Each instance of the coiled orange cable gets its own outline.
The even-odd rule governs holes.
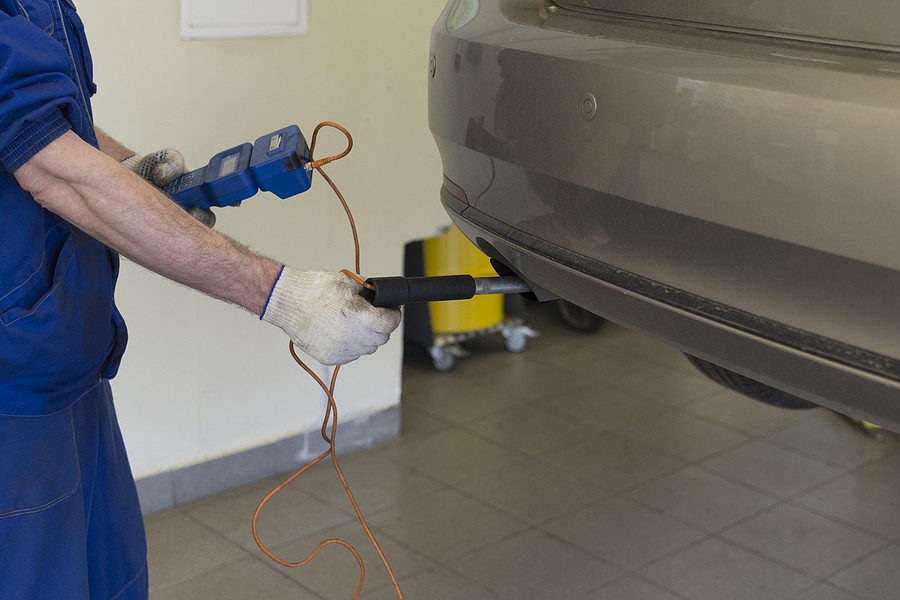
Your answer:
[[[321,549],[328,545],[337,544],[349,550],[357,561],[360,572],[359,580],[353,599],[358,600],[365,581],[365,565],[359,553],[350,543],[336,538],[328,539],[318,544],[308,556],[301,561],[291,562],[278,557],[262,542],[258,530],[258,519],[265,505],[280,491],[316,464],[329,457],[360,523],[386,569],[399,600],[403,600],[403,596],[394,573],[385,555],[365,519],[340,466],[335,450],[338,419],[338,413],[334,393],[340,366],[334,367],[329,386],[309,367],[298,356],[291,341],[289,348],[292,357],[323,390],[328,400],[320,435],[328,446],[327,450],[295,472],[266,495],[258,505],[252,519],[252,529],[253,537],[260,550],[276,563],[293,568],[305,566],[314,559]],[[348,218],[352,233],[355,251],[355,271],[344,269],[343,273],[362,285],[366,285],[360,276],[360,247],[356,225],[348,204],[336,185],[321,167],[347,155],[353,147],[352,137],[346,129],[338,124],[326,121],[318,125],[314,130],[310,146],[310,155],[312,159],[319,131],[324,127],[336,128],[346,136],[348,145],[342,153],[309,163],[309,167],[315,169],[330,186],[340,201]]]

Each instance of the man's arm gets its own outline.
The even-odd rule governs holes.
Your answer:
[[[139,155],[100,129],[95,126],[94,131],[97,137],[100,151],[117,161],[142,178],[162,190],[167,185],[185,172],[184,157],[176,150],[168,148],[143,156]],[[216,222],[216,217],[211,209],[204,209],[196,206],[189,209],[190,216],[212,229]]]
[[[281,267],[278,263],[254,254],[241,245],[203,226],[159,191],[110,157],[87,144],[72,132],[68,132],[46,146],[14,173],[17,180],[42,205],[130,259],[163,276],[208,294],[237,304],[260,316]]]

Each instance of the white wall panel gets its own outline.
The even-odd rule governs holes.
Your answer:
[[[191,169],[203,165],[214,153],[294,122],[308,135],[319,121],[334,120],[348,127],[354,136],[354,152],[325,170],[340,184],[356,216],[362,243],[364,276],[401,274],[404,242],[433,235],[440,225],[450,222],[440,205],[441,164],[427,125],[426,93],[430,31],[445,0],[416,0],[393,12],[384,3],[328,0],[310,6],[315,24],[307,37],[241,40],[186,41],[180,38],[177,0],[79,1],[93,52],[98,93],[93,100],[96,124],[141,153],[174,146],[185,154]],[[180,468],[317,429],[322,416],[323,396],[289,358],[286,335],[250,314],[168,282],[131,263],[124,264],[116,298],[129,324],[130,342],[119,376],[112,382],[120,418],[136,476],[141,477]],[[346,219],[327,186],[317,177],[311,190],[285,202],[265,193],[248,200],[241,207],[218,210],[218,229],[264,253],[299,267],[339,269],[352,266],[353,256]],[[390,408],[399,402],[402,343],[399,331],[386,347],[345,367],[337,389],[342,418],[350,420]],[[322,154],[343,149],[342,136],[328,133],[319,141]]]
[[[186,39],[201,39],[267,37],[299,35],[305,35],[308,30],[308,0],[181,0],[181,36]]]

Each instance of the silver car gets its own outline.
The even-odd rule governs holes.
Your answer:
[[[429,122],[444,164],[443,204],[459,228],[503,269],[530,281],[539,299],[561,297],[603,317],[644,332],[681,349],[713,378],[790,407],[820,405],[900,431],[900,90],[900,3],[883,0],[805,0],[789,3],[766,0],[452,0],[433,29],[430,63]]]

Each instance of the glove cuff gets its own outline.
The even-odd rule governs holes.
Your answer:
[[[259,318],[260,321],[267,320],[266,316],[269,310],[270,305],[272,301],[272,298],[275,292],[275,289],[281,279],[286,267],[285,265],[281,265],[281,268],[277,277],[273,284],[266,301],[265,305],[261,314]]]
[[[141,156],[135,153],[128,157],[120,161],[120,164],[124,166],[130,170],[136,172],[141,160]]]
[[[321,326],[310,321],[309,316],[319,308],[319,304],[328,301],[322,298],[322,292],[328,290],[328,272],[311,271],[294,269],[284,266],[272,289],[261,319],[297,335],[296,341],[306,342],[309,338],[312,329]]]

